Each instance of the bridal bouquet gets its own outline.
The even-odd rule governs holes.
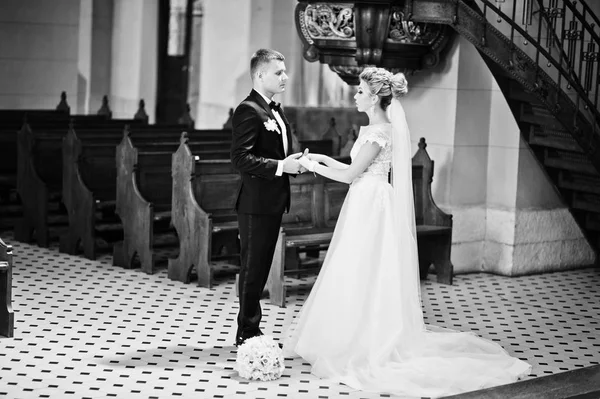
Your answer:
[[[245,341],[237,350],[236,368],[240,376],[252,380],[259,380],[266,381],[278,379],[282,374],[285,368],[284,363],[284,359],[282,351],[272,337],[267,335],[262,335],[251,338]]]

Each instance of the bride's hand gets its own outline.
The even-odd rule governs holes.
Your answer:
[[[316,153],[311,153],[313,154],[304,154],[306,157],[313,161],[324,163],[324,155]]]
[[[302,167],[312,172],[314,172],[315,167],[317,164],[317,162],[308,158],[308,157],[304,155],[298,159],[298,161]]]

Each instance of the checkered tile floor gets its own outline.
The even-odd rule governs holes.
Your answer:
[[[14,246],[13,305],[15,313],[15,337],[0,339],[0,397],[15,398],[250,398],[377,398],[391,396],[358,392],[341,385],[328,384],[309,374],[309,365],[299,360],[287,360],[284,378],[270,382],[251,382],[241,379],[234,370],[235,358],[234,338],[237,301],[234,291],[234,274],[225,270],[217,274],[215,288],[207,289],[168,280],[166,270],[153,275],[112,266],[110,255],[105,255],[96,261],[58,253],[57,248],[45,249],[16,242],[8,234],[1,237]],[[485,337],[499,342],[511,353],[533,364],[532,378],[600,363],[600,269],[588,269],[517,278],[509,278],[484,274],[458,275],[453,286],[439,285],[431,279],[423,282],[422,290],[427,322],[460,330],[472,330]],[[298,278],[288,278],[288,307],[283,309],[264,303],[263,331],[279,339],[299,310],[314,281],[314,276]],[[163,259],[171,255],[165,251]]]

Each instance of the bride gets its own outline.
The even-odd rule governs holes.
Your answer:
[[[311,363],[313,375],[339,382],[359,390],[413,396],[439,397],[509,383],[529,374],[532,366],[511,356],[499,345],[468,332],[461,332],[425,325],[421,306],[411,169],[411,149],[409,132],[400,99],[407,91],[407,83],[403,74],[394,75],[382,68],[369,67],[362,72],[355,99],[358,110],[368,114],[370,125],[362,127],[351,153],[352,162],[349,166],[322,154],[308,154],[299,160],[303,167],[325,177],[350,184],[349,191],[342,207],[331,243],[318,277],[300,313],[292,324],[284,344],[285,356],[299,356]],[[387,182],[392,169],[392,186]]]

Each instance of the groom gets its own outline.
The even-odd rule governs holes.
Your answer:
[[[250,67],[253,89],[245,100],[241,102],[234,112],[232,120],[233,134],[231,157],[233,167],[239,171],[241,179],[236,205],[241,246],[241,267],[238,284],[239,290],[239,310],[235,346],[242,345],[247,338],[262,335],[259,325],[262,315],[259,301],[268,277],[284,211],[289,210],[290,202],[289,174],[294,175],[301,172],[301,167],[297,160],[302,153],[288,155],[291,149],[291,133],[289,124],[281,108],[272,99],[274,95],[284,91],[288,79],[284,62],[285,58],[281,53],[268,49],[260,49],[251,58]]]

